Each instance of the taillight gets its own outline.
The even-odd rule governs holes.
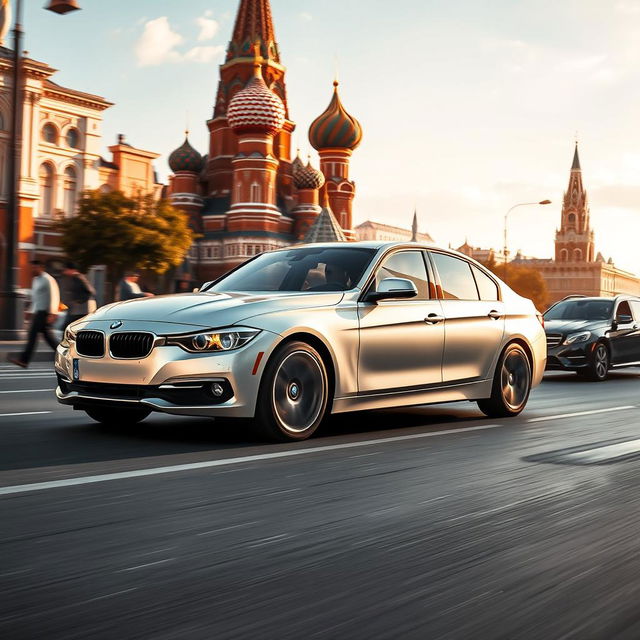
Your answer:
[[[544,328],[545,324],[544,321],[544,317],[542,314],[538,313],[536,313],[536,316],[542,327]]]

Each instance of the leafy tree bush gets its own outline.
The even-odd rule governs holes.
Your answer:
[[[172,267],[180,265],[193,242],[193,234],[188,224],[188,216],[172,206],[165,200],[155,200],[151,194],[132,198],[119,191],[103,193],[93,189],[82,194],[77,215],[59,220],[56,224],[57,230],[62,234],[61,245],[66,254],[84,270],[94,265],[106,265],[108,277],[111,284],[113,300],[116,285],[127,271],[145,269],[161,275]]]
[[[534,268],[515,264],[512,262],[506,264],[506,276],[505,273],[505,266],[503,263],[497,264],[493,258],[484,263],[484,265],[506,283],[518,294],[532,300],[537,309],[542,312],[547,308],[548,292],[547,285],[541,273]]]

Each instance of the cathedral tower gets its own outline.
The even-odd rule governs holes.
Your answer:
[[[555,249],[555,261],[560,262],[594,262],[594,234],[590,226],[590,215],[587,194],[583,184],[577,144],[576,143],[567,191],[564,194],[560,229],[556,230]]]
[[[334,90],[332,98],[327,108],[311,125],[309,131],[309,140],[320,156],[320,168],[326,179],[325,190],[328,196],[329,204],[341,226],[348,236],[353,237],[352,224],[352,204],[355,193],[355,183],[349,179],[349,167],[352,151],[359,145],[362,138],[362,129],[360,123],[344,109],[338,93],[338,82],[334,80]]]

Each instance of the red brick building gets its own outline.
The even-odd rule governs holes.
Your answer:
[[[210,138],[208,154],[203,157],[186,141],[168,158],[172,174],[169,179],[168,195],[173,205],[189,213],[194,229],[202,235],[192,249],[185,267],[195,281],[217,277],[256,253],[301,242],[319,213],[325,196],[346,237],[353,238],[352,209],[355,187],[349,176],[350,156],[362,138],[362,129],[357,120],[348,114],[341,103],[336,82],[329,107],[311,124],[308,138],[320,156],[320,171],[291,156],[291,137],[296,125],[289,114],[284,67],[281,62],[268,0],[241,0],[225,61],[220,67],[220,78],[212,117],[207,123]]]

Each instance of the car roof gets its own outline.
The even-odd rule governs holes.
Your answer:
[[[311,247],[316,248],[361,248],[379,250],[383,249],[400,248],[429,249],[441,251],[475,261],[468,256],[453,249],[441,247],[434,243],[424,242],[398,241],[368,241],[343,242],[310,243],[284,247],[280,250],[286,250]]]
[[[568,296],[560,300],[556,303],[574,301],[606,301],[627,300],[636,300],[640,301],[640,297],[629,294],[620,294],[615,296],[586,296],[580,295]]]

